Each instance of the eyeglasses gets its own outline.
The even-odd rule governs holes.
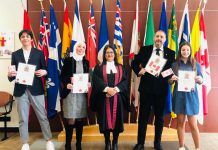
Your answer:
[[[114,54],[113,50],[112,52],[106,52],[106,54]]]

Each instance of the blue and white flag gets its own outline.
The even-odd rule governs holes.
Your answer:
[[[98,50],[98,59],[101,64],[103,60],[103,50],[105,46],[105,45],[109,44],[108,31],[106,16],[106,14],[104,0],[102,0],[102,9],[101,16],[100,31],[99,37]]]
[[[178,42],[179,44],[185,41],[190,42],[190,24],[189,17],[188,4],[188,0],[187,0],[185,6],[183,14],[180,25],[179,31],[179,35]]]
[[[162,4],[162,9],[161,16],[160,20],[159,29],[160,30],[164,31],[166,35],[166,40],[164,44],[165,47],[169,46],[168,45],[168,25],[166,11],[166,0],[164,0]]]
[[[123,64],[123,45],[122,32],[122,28],[121,13],[120,0],[117,0],[116,13],[115,29],[114,36],[114,47],[117,53],[117,59],[119,64]]]
[[[51,118],[55,116],[58,111],[60,111],[60,82],[59,77],[61,65],[60,59],[61,57],[61,40],[57,22],[53,6],[51,4],[50,6],[50,39],[48,64],[48,76],[47,87],[48,107],[48,117]]]
[[[83,30],[80,16],[79,9],[79,0],[76,0],[75,10],[74,17],[73,25],[72,40],[72,52],[74,47],[74,46],[77,41],[80,41],[85,42],[85,39]]]

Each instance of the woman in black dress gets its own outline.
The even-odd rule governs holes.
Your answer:
[[[119,133],[123,132],[124,128],[123,123],[124,125],[124,119],[123,115],[124,109],[129,110],[130,107],[128,93],[129,95],[128,87],[127,76],[125,71],[122,65],[118,64],[117,60],[116,53],[113,47],[108,45],[104,47],[103,56],[103,61],[101,65],[96,65],[94,70],[92,83],[93,83],[92,91],[91,96],[91,109],[97,113],[97,118],[99,126],[100,132],[104,134],[105,140],[105,150],[111,150],[110,133],[111,132],[113,133],[112,150],[118,150],[118,144],[117,146],[118,141]]]

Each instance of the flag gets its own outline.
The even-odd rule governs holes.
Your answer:
[[[162,4],[162,9],[160,21],[159,26],[159,30],[161,30],[165,32],[166,36],[166,40],[164,44],[165,47],[169,46],[168,45],[168,25],[166,11],[166,0],[164,0]]]
[[[172,7],[172,9],[170,21],[168,28],[168,48],[169,48],[174,51],[175,51],[177,57],[178,53],[178,48],[179,50],[178,41],[178,37],[177,24],[176,17],[175,4],[173,4]]]
[[[200,47],[200,35],[199,22],[200,6],[199,6],[196,13],[192,29],[191,34],[191,41],[192,53],[193,58],[199,49]]]
[[[83,30],[80,16],[79,9],[79,0],[76,0],[75,10],[74,17],[73,27],[72,40],[72,51],[75,44],[77,41],[81,41],[85,42],[85,39]]]
[[[117,59],[119,64],[123,64],[123,46],[122,31],[122,26],[121,15],[121,11],[120,0],[117,0],[116,13],[115,29],[114,36],[114,47],[117,53]]]
[[[89,59],[89,66],[90,68],[94,68],[97,63],[97,38],[96,25],[94,15],[94,10],[92,2],[92,0],[89,2],[91,3],[90,6],[90,11],[88,23],[88,27],[87,40],[87,52],[86,57],[88,61]]]
[[[187,0],[185,6],[181,21],[179,31],[179,37],[178,42],[179,44],[185,41],[190,42],[190,24],[189,17],[188,4],[188,0]]]
[[[166,11],[166,1],[164,0],[162,4],[162,10],[160,20],[159,26],[159,30],[161,30],[165,32],[166,36],[166,40],[164,44],[165,47],[169,46],[168,45],[168,25]],[[168,88],[167,99],[165,109],[165,114],[171,113],[172,111],[172,105],[171,98],[172,100],[171,93],[171,87],[168,83]]]
[[[109,44],[108,31],[106,16],[106,14],[104,0],[102,0],[102,8],[101,15],[100,30],[99,38],[98,49],[98,59],[101,64],[103,60],[103,50],[106,45]]]
[[[34,35],[34,34],[31,27],[30,21],[28,15],[28,13],[26,9],[24,9],[24,16],[23,25],[23,29],[26,29],[32,31],[33,35]],[[35,47],[34,39],[32,39],[31,42],[31,46],[34,47]]]
[[[202,108],[198,111],[202,110],[201,116],[198,116],[198,122],[201,124],[203,124],[203,115],[207,115],[208,113],[208,107],[207,100],[207,96],[211,89],[211,82],[210,69],[209,58],[208,49],[206,33],[206,28],[204,20],[204,14],[205,2],[203,9],[201,10],[200,19],[200,39],[200,48],[198,52],[197,52],[195,56],[196,56],[196,60],[200,63],[202,71],[204,81],[202,85],[202,91],[200,91],[201,93],[202,94],[198,95],[202,97]],[[201,121],[200,119],[201,117]]]
[[[50,40],[49,49],[48,68],[48,75],[47,88],[47,113],[49,118],[51,118],[55,116],[58,110],[59,113],[60,109],[60,82],[59,77],[61,65],[60,61],[61,57],[61,40],[57,22],[53,6],[50,3]]]
[[[65,0],[64,2],[64,17],[63,32],[62,45],[61,56],[62,60],[63,60],[65,56],[70,49],[71,40],[72,36],[72,26],[69,16],[68,8]]]
[[[133,23],[132,35],[131,44],[129,57],[130,61],[133,60],[135,55],[137,55],[140,48],[140,43],[139,30],[140,32],[139,25],[139,15],[138,0],[136,0],[136,15],[134,20]],[[135,105],[133,106],[138,107],[139,105],[139,94],[138,89],[140,81],[140,77],[137,77],[137,76],[132,69],[131,73],[130,94],[130,101]]]
[[[43,51],[45,57],[46,65],[48,61],[49,51],[48,53],[49,42],[50,34],[48,22],[46,17],[44,9],[42,7],[41,11],[40,22],[40,35],[38,44],[38,48]]]
[[[153,1],[149,0],[148,6],[147,21],[145,31],[144,40],[143,44],[144,46],[147,45],[153,45],[154,41],[153,40],[155,34],[154,27],[153,11],[152,8],[152,2]]]

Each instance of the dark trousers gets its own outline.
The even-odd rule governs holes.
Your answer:
[[[79,150],[81,149],[82,134],[83,132],[83,122],[81,121],[76,121],[74,125],[72,125],[66,124],[65,127],[66,137],[65,150],[70,150],[72,149],[71,146],[72,137],[73,133],[73,129],[76,128],[76,149]]]
[[[161,138],[163,129],[164,118],[163,120],[164,112],[164,111],[166,100],[166,94],[157,95],[157,94],[144,93],[140,93],[140,109],[139,113],[138,132],[138,136],[137,140],[138,144],[143,144],[144,146],[147,127],[148,122],[151,110],[151,108],[153,109],[155,117],[155,136],[154,141],[157,142],[161,142]]]

